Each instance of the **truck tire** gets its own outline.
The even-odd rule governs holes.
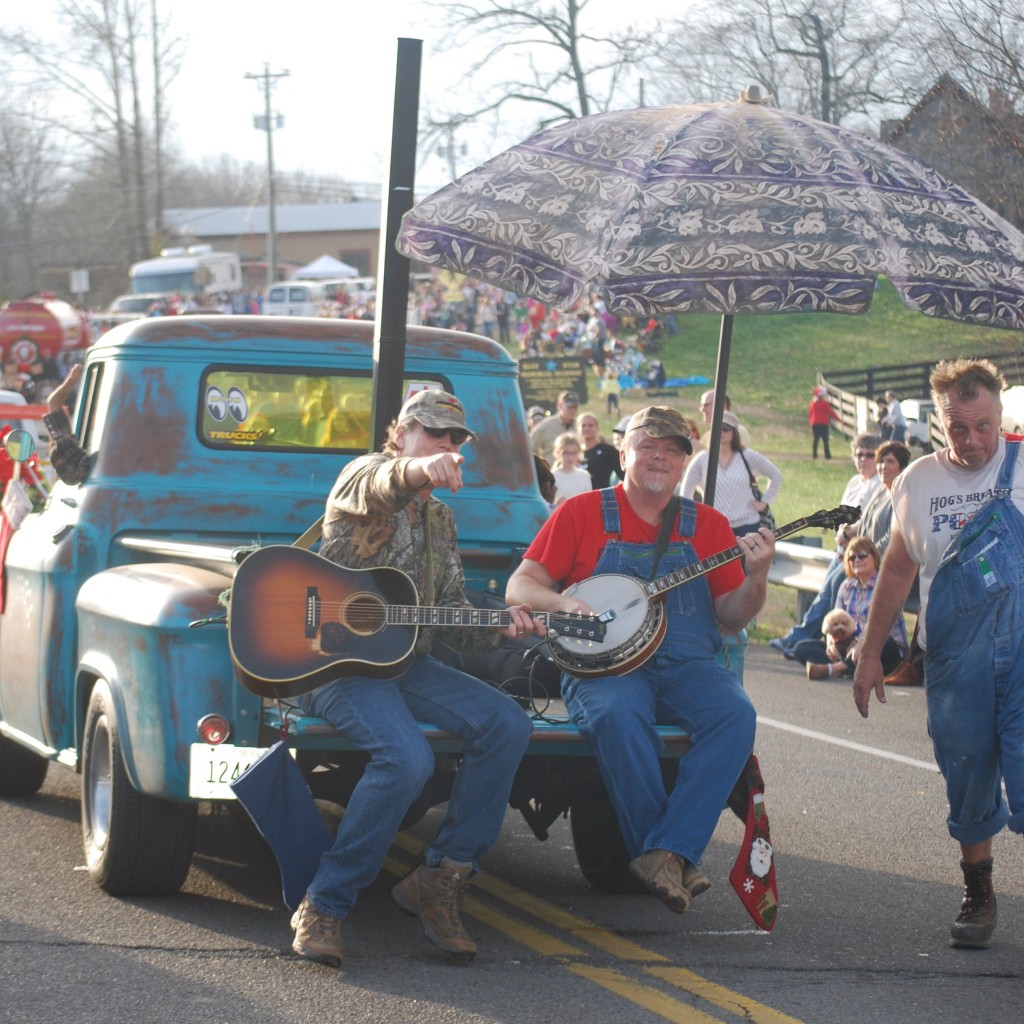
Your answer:
[[[124,766],[114,702],[109,687],[102,679],[94,686],[86,713],[83,750],[81,815],[84,850],[89,874],[99,887],[113,896],[159,896],[177,893],[187,876],[191,862],[195,834],[196,806],[145,796],[133,788]]]
[[[630,858],[623,840],[617,817],[600,778],[596,776],[576,787],[570,802],[570,825],[577,862],[584,877],[595,887],[606,892],[624,894],[640,893],[646,891],[628,872]]]
[[[49,765],[48,760],[4,736],[0,736],[0,797],[27,797],[35,795],[44,783]]]

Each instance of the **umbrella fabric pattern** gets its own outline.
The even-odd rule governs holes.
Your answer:
[[[907,306],[929,315],[982,325],[1024,329],[1024,235],[987,207],[916,160],[861,134],[765,105],[751,89],[748,98],[732,103],[641,109],[593,115],[546,129],[489,161],[419,203],[405,215],[397,246],[403,254],[568,309],[595,285],[604,289],[610,311],[637,315],[679,312],[734,314],[811,311],[856,314],[868,309],[878,275],[888,276]]]

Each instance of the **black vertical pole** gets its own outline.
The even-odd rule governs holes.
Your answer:
[[[718,463],[721,440],[721,429],[727,385],[733,323],[733,314],[724,314],[721,322],[719,347],[715,381],[715,396],[712,415],[711,434],[708,451],[708,460],[704,496],[704,503],[709,506],[713,506],[714,502]]]
[[[374,374],[372,400],[373,434],[373,450],[378,450],[385,440],[388,425],[401,408],[403,388],[410,261],[396,250],[395,244],[403,216],[413,205],[422,40],[400,38],[398,42],[389,184],[383,200],[378,265],[377,305],[373,349]]]

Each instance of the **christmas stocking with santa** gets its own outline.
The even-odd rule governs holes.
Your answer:
[[[764,784],[756,756],[751,755],[729,799],[729,805],[741,820],[745,821],[745,833],[738,857],[730,874],[730,882],[753,920],[763,930],[770,931],[774,927],[778,909],[778,892],[775,866],[767,813],[764,801]]]

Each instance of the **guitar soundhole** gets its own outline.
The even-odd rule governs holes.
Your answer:
[[[342,604],[340,615],[341,622],[353,633],[360,636],[370,636],[386,625],[387,612],[385,603],[377,596],[369,593],[354,594]]]

